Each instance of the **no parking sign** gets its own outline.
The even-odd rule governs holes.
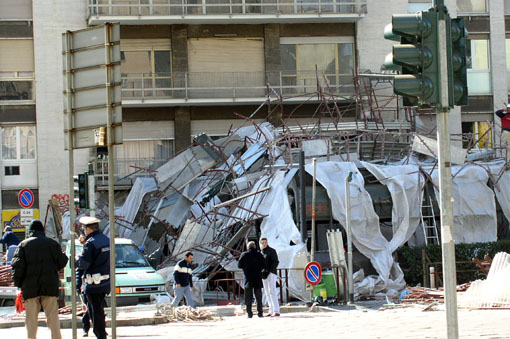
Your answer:
[[[19,192],[18,199],[19,205],[23,208],[29,208],[33,206],[34,200],[34,193],[29,189],[24,189]]]
[[[305,269],[305,280],[311,285],[316,285],[320,283],[322,275],[321,267],[319,263],[315,262],[309,262]]]

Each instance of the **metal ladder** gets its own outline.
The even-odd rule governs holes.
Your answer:
[[[422,205],[420,217],[426,245],[431,244],[439,244],[439,239],[437,230],[437,226],[432,201],[427,189],[425,187],[425,196]]]

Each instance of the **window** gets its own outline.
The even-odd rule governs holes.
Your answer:
[[[2,159],[7,160],[26,160],[35,159],[36,155],[36,139],[35,126],[18,126],[14,127],[2,127]]]
[[[170,43],[169,39],[153,39],[148,41],[136,39],[130,39],[121,41],[121,61],[122,59],[121,69],[123,81],[123,96],[132,97],[141,97],[143,88],[143,96],[170,96],[171,92],[169,89],[172,84],[171,58]],[[125,89],[133,89],[130,91]]]
[[[282,38],[280,55],[281,59],[282,79],[285,94],[316,92],[317,74],[322,85],[336,92],[346,84],[352,84],[352,80],[355,56],[354,53],[354,39],[350,37],[344,37],[340,38]],[[324,76],[327,80],[328,84],[325,83]]]
[[[460,13],[487,13],[487,5],[486,0],[457,0],[457,11]]]
[[[469,95],[478,94],[490,94],[492,90],[491,85],[490,63],[489,61],[490,57],[489,50],[489,39],[478,39],[472,38],[471,42],[467,47],[468,51],[466,52],[472,57],[468,62],[468,73],[467,75]]]

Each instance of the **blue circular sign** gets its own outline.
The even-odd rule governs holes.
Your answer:
[[[32,191],[28,189],[24,189],[20,191],[18,198],[19,205],[24,208],[31,208],[34,202],[34,195]]]

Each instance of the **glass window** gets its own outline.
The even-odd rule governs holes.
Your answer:
[[[467,46],[467,52],[470,57],[468,61],[468,71],[467,76],[469,93],[472,95],[479,94],[490,94],[492,90],[490,68],[489,40],[485,39],[474,39]]]
[[[457,11],[460,13],[486,13],[487,11],[487,7],[486,0],[457,0]]]
[[[2,158],[6,160],[19,160],[36,159],[36,130],[35,126],[19,126],[17,127],[6,127],[2,128]]]
[[[428,10],[431,6],[431,1],[429,1],[427,2],[409,3],[408,6],[408,13],[416,13],[416,12]]]
[[[471,44],[467,46],[468,48],[468,55],[471,55],[471,61],[468,67],[474,70],[489,70],[489,40],[483,39],[478,39],[476,40],[471,40]]]
[[[17,131],[16,127],[4,127],[2,130],[2,158],[5,159],[13,160],[17,159],[17,136],[16,138]]]

